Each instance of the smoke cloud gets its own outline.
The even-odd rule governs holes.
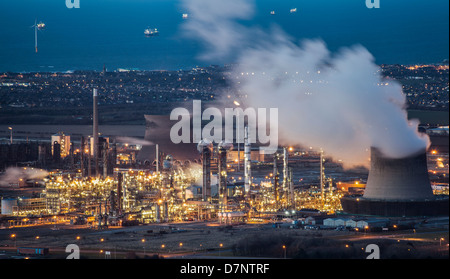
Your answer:
[[[39,169],[32,168],[26,167],[28,168],[23,168],[11,167],[6,169],[4,173],[0,175],[0,186],[8,186],[12,183],[18,183],[20,179],[26,180],[33,179],[42,179],[49,175],[47,171]]]
[[[377,147],[385,156],[393,158],[406,157],[429,147],[430,143],[428,136],[418,133],[418,120],[408,121],[406,109],[406,98],[399,83],[391,80],[384,80],[374,58],[367,49],[360,45],[343,48],[332,54],[322,40],[305,40],[301,42],[295,42],[278,27],[268,31],[247,27],[239,23],[236,19],[248,19],[243,11],[251,13],[254,9],[252,2],[243,0],[224,1],[216,0],[184,0],[185,6],[195,15],[199,12],[205,13],[191,19],[185,28],[207,45],[207,51],[203,57],[210,58],[218,52],[223,57],[235,56],[238,65],[234,73],[236,77],[235,88],[241,95],[246,96],[245,104],[255,108],[279,108],[279,142],[283,145],[300,145],[317,149],[322,148],[326,154],[342,162],[346,168],[360,165],[369,166],[370,146]],[[220,36],[213,30],[218,30],[226,36]]]
[[[116,140],[117,142],[130,144],[133,145],[137,145],[146,146],[155,145],[153,142],[142,139],[135,138],[131,137],[117,137]]]

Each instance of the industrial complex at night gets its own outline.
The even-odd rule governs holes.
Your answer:
[[[19,259],[147,259],[169,278],[234,274],[275,278],[280,271],[301,271],[297,259],[449,259],[449,120],[448,1],[430,0],[434,4],[418,5],[418,1],[345,1],[311,1],[184,0],[162,1],[83,1],[23,1],[26,5],[4,0],[0,5],[0,34],[6,40],[0,44],[0,260]],[[286,259],[279,268],[274,259]],[[139,270],[131,265],[124,270]]]
[[[7,151],[8,159],[17,158],[14,164],[6,163],[2,181],[1,222],[3,243],[19,240],[19,231],[47,227],[51,230],[72,229],[78,243],[102,231],[111,235],[123,230],[136,233],[136,228],[150,228],[138,244],[143,244],[150,235],[185,232],[184,248],[192,245],[187,234],[197,230],[254,230],[261,227],[278,234],[285,227],[289,232],[319,230],[334,237],[351,232],[380,234],[437,227],[448,221],[448,177],[448,149],[448,145],[432,145],[428,151],[403,159],[386,159],[376,148],[372,148],[371,166],[369,173],[363,167],[346,170],[327,156],[324,151],[296,146],[280,146],[274,154],[266,154],[249,142],[248,129],[245,125],[243,144],[202,140],[198,143],[173,144],[169,136],[173,122],[168,115],[146,115],[145,138],[103,136],[98,123],[98,90],[93,88],[93,113],[92,134],[73,136],[60,132],[51,136],[50,141],[36,141],[8,138],[1,148]],[[158,239],[162,243],[147,249],[148,253],[161,254],[171,257],[194,255],[200,251],[223,249],[214,244],[209,248],[206,243],[195,244],[191,253],[179,245],[170,252],[162,247],[171,246]],[[120,244],[124,239],[116,239],[115,249],[119,248],[123,258],[127,250],[134,251],[140,248]],[[448,136],[448,129],[430,129],[430,137],[440,131],[437,138]],[[240,238],[230,238],[227,249],[237,246]],[[40,243],[45,238],[41,235],[24,242]],[[97,249],[102,242],[86,244],[91,250]]]

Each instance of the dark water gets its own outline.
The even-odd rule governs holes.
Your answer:
[[[0,0],[0,71],[61,71],[81,69],[101,70],[104,64],[111,70],[119,68],[138,68],[144,70],[189,68],[200,65],[232,63],[234,61],[203,61],[196,59],[202,49],[199,43],[184,36],[180,28],[183,21],[182,14],[186,11],[181,7],[180,0],[81,0],[81,9],[66,9],[65,0]],[[372,52],[379,63],[400,63],[404,64],[440,62],[448,57],[449,41],[449,0],[381,0],[381,9],[368,10],[363,0],[256,0],[257,11],[253,20],[247,24],[265,29],[274,24],[278,24],[297,41],[306,38],[322,38],[332,50],[355,44],[362,44]],[[39,33],[39,53],[34,53],[34,31],[31,27],[35,20],[46,22],[47,28]],[[142,33],[146,27],[159,28],[160,36],[147,39]],[[290,14],[289,10],[295,7],[299,10],[296,14]],[[276,10],[276,16],[270,16],[270,10]]]

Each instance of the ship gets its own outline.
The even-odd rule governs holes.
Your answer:
[[[45,28],[46,27],[45,23],[41,22],[37,24],[37,28],[41,30]]]
[[[297,12],[297,8],[294,8],[290,10],[290,13],[296,13]]]
[[[145,36],[151,37],[149,36],[156,36],[160,33],[159,32],[156,28],[154,29],[147,28],[147,30],[146,28],[144,32]]]
[[[274,10],[270,12],[271,15],[275,15],[276,14]]]

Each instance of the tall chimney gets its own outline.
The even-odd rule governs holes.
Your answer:
[[[231,149],[232,149],[233,145],[232,143],[228,143],[223,141],[219,143],[218,148],[218,154],[219,158],[218,163],[218,172],[219,194],[219,201],[221,212],[223,212],[227,211],[228,196],[227,195],[227,151]]]
[[[95,168],[95,175],[97,176],[99,175],[98,154],[98,144],[99,140],[98,133],[98,110],[97,106],[98,102],[98,92],[96,88],[94,88],[93,91],[93,157]]]
[[[203,170],[203,180],[202,197],[203,201],[208,201],[208,200],[211,195],[211,154],[212,144],[209,140],[205,139],[201,141],[200,141],[198,145],[198,151],[202,154]]]
[[[251,184],[252,183],[251,176],[251,145],[249,139],[248,131],[248,127],[249,126],[245,127],[244,138],[244,170],[245,186],[245,194],[248,195],[250,194]]]
[[[286,147],[284,147],[283,150],[283,191],[286,192],[288,191],[288,152]]]
[[[81,137],[80,152],[80,166],[81,172],[83,179],[85,176],[85,168],[84,163],[85,157],[84,159],[85,149],[85,140],[83,136]]]
[[[156,147],[156,171],[158,174],[159,170],[159,163],[160,165],[159,160],[159,156],[160,158],[159,153],[159,146],[157,143],[155,149]]]
[[[123,175],[120,171],[118,174],[117,194],[118,212],[119,217],[121,214],[122,216],[123,200],[123,186],[122,188],[123,182]]]

